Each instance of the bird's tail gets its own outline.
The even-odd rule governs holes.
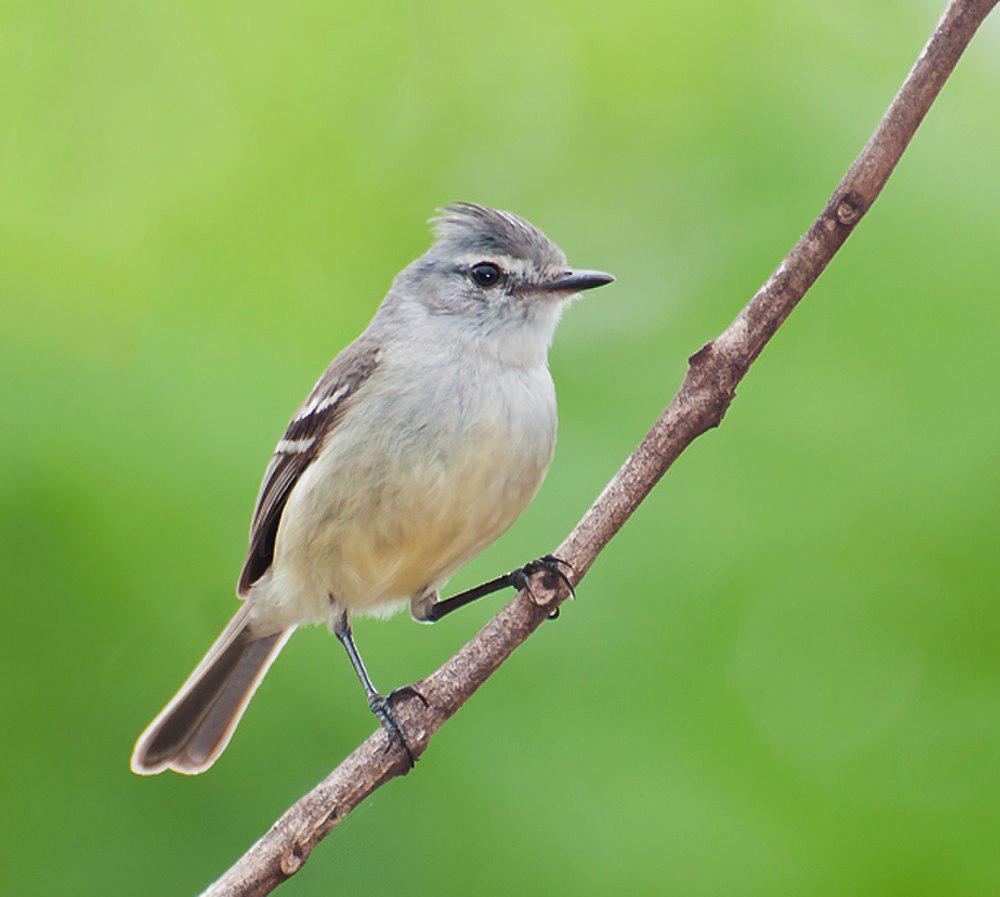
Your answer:
[[[262,638],[252,638],[249,633],[247,605],[243,605],[178,692],[142,733],[135,745],[131,759],[133,773],[151,775],[170,769],[186,774],[197,774],[209,768],[225,748],[250,699],[270,666],[293,631],[293,627]]]

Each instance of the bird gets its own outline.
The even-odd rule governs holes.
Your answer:
[[[562,312],[579,293],[613,282],[610,273],[568,268],[566,256],[542,231],[517,214],[462,201],[437,210],[431,248],[399,272],[366,329],[334,358],[288,424],[265,470],[252,517],[247,554],[237,584],[240,608],[179,690],[139,736],[131,757],[131,770],[142,775],[204,772],[218,759],[265,674],[298,625],[326,624],[342,644],[375,716],[413,764],[413,756],[393,708],[395,692],[385,697],[376,689],[358,651],[350,624],[355,615],[388,616],[407,605],[416,622],[432,623],[476,599],[506,587],[524,588],[530,576],[546,568],[566,579],[561,560],[549,555],[451,598],[441,599],[441,590],[450,577],[504,533],[534,498],[550,465],[556,441],[557,405],[547,357]]]

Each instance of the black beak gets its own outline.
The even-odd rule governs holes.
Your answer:
[[[561,293],[575,293],[603,286],[611,283],[615,280],[614,276],[604,272],[589,270],[582,270],[578,271],[565,271],[555,279],[544,283],[533,285],[529,288],[523,289],[523,292],[546,293],[552,292]]]

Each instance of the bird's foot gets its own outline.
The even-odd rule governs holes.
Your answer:
[[[398,718],[394,705],[395,699],[407,694],[418,698],[427,706],[426,698],[412,686],[404,686],[393,691],[387,697],[377,693],[370,695],[368,701],[370,709],[388,735],[388,744],[387,749],[391,748],[394,742],[399,744],[405,753],[410,769],[414,768],[416,760],[404,733],[403,728]]]
[[[509,578],[512,586],[518,590],[525,589],[534,600],[538,600],[531,588],[531,578],[538,573],[543,572],[547,575],[542,584],[547,588],[552,589],[557,588],[560,582],[565,585],[571,597],[575,599],[575,592],[573,584],[562,568],[565,567],[575,573],[573,566],[568,562],[552,554],[547,554],[510,573]],[[548,617],[553,621],[559,617],[559,608],[555,607]]]

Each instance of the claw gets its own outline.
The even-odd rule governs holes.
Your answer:
[[[553,554],[550,553],[543,556],[541,560],[545,561],[551,564],[560,564],[569,568],[571,572],[576,573],[576,569],[573,564]]]
[[[532,569],[532,564],[529,563],[522,568],[513,571],[508,575],[512,586],[517,590],[526,590],[532,599],[532,601],[537,603],[536,597],[531,587],[531,576],[536,570]]]
[[[570,596],[575,599],[575,590],[569,577],[559,568],[559,563],[566,566],[575,573],[575,568],[568,562],[561,559],[551,554],[549,554],[530,562],[519,569],[511,572],[508,576],[510,582],[513,587],[519,590],[523,589],[527,591],[533,600],[537,603],[536,597],[531,588],[531,577],[536,573],[543,571],[559,578],[568,590]],[[549,619],[557,619],[560,611],[556,607],[549,616]]]
[[[392,704],[393,697],[397,692],[393,692],[387,698],[377,693],[370,695],[368,702],[371,710],[387,733],[388,739],[387,750],[391,747],[394,741],[398,742],[405,752],[408,760],[410,769],[414,768],[416,761],[403,732]],[[415,695],[419,693],[414,690]]]
[[[571,597],[575,599],[575,590],[569,577],[557,566],[561,563],[573,570],[572,565],[550,554],[528,563],[521,571],[529,576],[537,572],[544,571],[559,578],[566,587]]]
[[[571,597],[575,600],[576,596],[573,584],[567,575],[560,570],[558,565],[562,565],[568,568],[574,574],[577,572],[575,567],[569,562],[553,554],[548,554],[539,560],[545,562],[549,571],[560,577],[567,588]]]
[[[413,697],[419,700],[425,708],[429,708],[429,702],[425,695],[417,688],[413,685],[404,685],[395,689],[387,696],[386,700],[390,703],[403,696]]]
[[[575,600],[576,597],[575,590],[571,581],[562,571],[557,568],[550,567],[548,569],[560,578],[565,585],[571,598]]]

